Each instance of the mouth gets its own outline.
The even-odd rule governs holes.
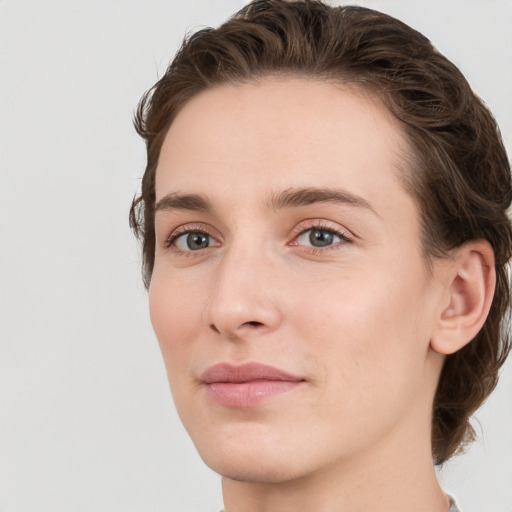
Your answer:
[[[295,389],[304,383],[305,379],[274,367],[257,363],[248,363],[238,366],[227,363],[221,363],[208,368],[200,377],[200,381],[203,385],[209,399],[218,404],[228,407],[242,408],[255,406],[264,401]]]

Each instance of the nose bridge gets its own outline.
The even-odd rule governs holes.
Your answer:
[[[217,332],[236,337],[247,331],[260,330],[272,330],[276,328],[280,320],[277,296],[271,292],[274,270],[274,263],[270,254],[265,248],[265,242],[254,237],[245,236],[227,245],[215,271],[214,284],[208,303],[207,320],[210,325]]]

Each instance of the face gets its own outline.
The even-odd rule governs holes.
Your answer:
[[[421,251],[419,220],[415,202],[402,187],[397,167],[406,143],[398,125],[378,102],[361,92],[337,85],[297,79],[268,80],[261,83],[219,87],[197,95],[179,113],[164,140],[156,174],[156,256],[150,291],[150,315],[164,358],[174,400],[182,420],[203,459],[214,470],[233,479],[267,482],[287,481],[377,455],[385,456],[408,445],[429,443],[430,409],[440,366],[428,345],[438,309],[440,287],[435,275],[428,277]]]

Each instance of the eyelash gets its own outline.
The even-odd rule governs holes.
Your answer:
[[[353,243],[353,237],[347,231],[343,231],[338,228],[334,228],[326,223],[317,220],[308,222],[307,228],[303,224],[293,232],[293,240],[289,245],[301,247],[301,249],[312,254],[320,254],[328,251],[341,249],[342,245]],[[204,234],[211,238],[215,238],[204,225],[187,225],[179,228],[172,233],[167,239],[164,244],[164,248],[168,249],[172,249],[181,256],[190,257],[200,254],[203,250],[191,250],[185,251],[178,249],[175,245],[176,240],[182,236],[192,233]],[[302,246],[292,242],[297,240],[300,236],[312,230],[316,230],[325,231],[340,238],[342,241],[324,247]]]
[[[215,238],[204,225],[186,225],[178,228],[174,231],[171,234],[166,240],[164,244],[164,248],[169,249],[174,246],[174,250],[180,253],[184,253],[185,256],[189,256],[194,252],[201,252],[199,251],[182,251],[178,249],[175,245],[176,240],[182,236],[187,234],[194,233],[205,234],[212,238]]]
[[[299,246],[302,250],[306,251],[313,255],[328,252],[326,251],[340,250],[343,245],[353,243],[353,237],[345,230],[341,230],[330,225],[324,221],[312,220],[307,222],[307,228],[303,224],[295,231],[293,240],[297,240],[302,235],[313,230],[325,231],[339,237],[341,241],[324,247],[304,246]],[[292,244],[290,245],[298,246],[297,244]]]

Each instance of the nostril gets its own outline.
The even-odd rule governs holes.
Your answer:
[[[264,326],[264,323],[256,321],[248,321],[250,322],[245,322],[238,327],[238,329],[242,328],[242,330],[244,326],[257,328]],[[216,326],[216,325],[212,323],[209,327],[217,334],[221,334],[223,331]]]
[[[256,321],[251,321],[249,322],[244,322],[246,323],[242,325],[250,325],[256,327],[262,326],[263,324],[263,323]]]

